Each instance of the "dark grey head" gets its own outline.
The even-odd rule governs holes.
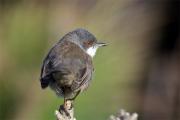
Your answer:
[[[94,35],[87,31],[87,30],[80,28],[78,29],[77,29],[65,35],[64,38],[66,38],[66,40],[68,40],[72,42],[73,42],[78,45],[83,49],[91,56],[93,57],[95,54],[97,49],[102,46],[106,46],[106,44],[101,42],[98,42]]]

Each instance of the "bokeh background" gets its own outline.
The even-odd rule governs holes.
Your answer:
[[[100,49],[94,59],[95,73],[92,84],[88,90],[77,97],[75,104],[75,115],[78,120],[104,120],[108,118],[110,114],[114,114],[118,109],[123,108],[131,112],[138,112],[141,120],[176,120],[180,119],[180,51],[180,41],[179,18],[180,4],[179,0],[85,0],[28,0],[0,0],[0,120],[55,120],[54,112],[64,100],[57,97],[50,89],[42,90],[40,86],[39,78],[42,61],[50,48],[66,33],[77,28],[85,28],[91,32],[100,40],[109,43],[107,47]]]

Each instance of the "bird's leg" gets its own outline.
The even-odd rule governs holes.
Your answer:
[[[81,91],[79,90],[75,96],[74,98],[68,100],[74,101]]]
[[[63,106],[64,104],[64,109],[67,109],[67,105],[66,101],[67,101],[64,96],[64,102]]]

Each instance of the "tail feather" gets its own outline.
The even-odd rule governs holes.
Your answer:
[[[47,88],[51,79],[51,76],[49,75],[46,76],[40,79],[41,85],[42,90],[43,89]]]

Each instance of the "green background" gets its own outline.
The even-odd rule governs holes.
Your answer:
[[[1,1],[0,8],[0,90],[0,120],[55,120],[54,112],[63,102],[63,98],[58,98],[49,88],[44,90],[41,89],[39,79],[42,61],[50,48],[65,34],[77,28],[85,28],[95,35],[98,40],[106,42],[110,45],[109,46],[99,49],[94,59],[95,72],[92,83],[87,91],[78,96],[75,102],[75,115],[78,120],[104,120],[121,108],[123,108],[129,111],[134,111],[138,104],[137,94],[138,81],[137,83],[138,75],[142,70],[143,60],[145,54],[142,52],[149,49],[143,45],[148,43],[146,38],[149,27],[153,24],[146,10],[141,7],[137,7],[135,3],[129,0],[112,1],[108,0],[94,0],[90,1],[76,0],[62,0],[49,2],[44,0],[34,0],[30,1],[24,0],[9,0],[5,1]]]

